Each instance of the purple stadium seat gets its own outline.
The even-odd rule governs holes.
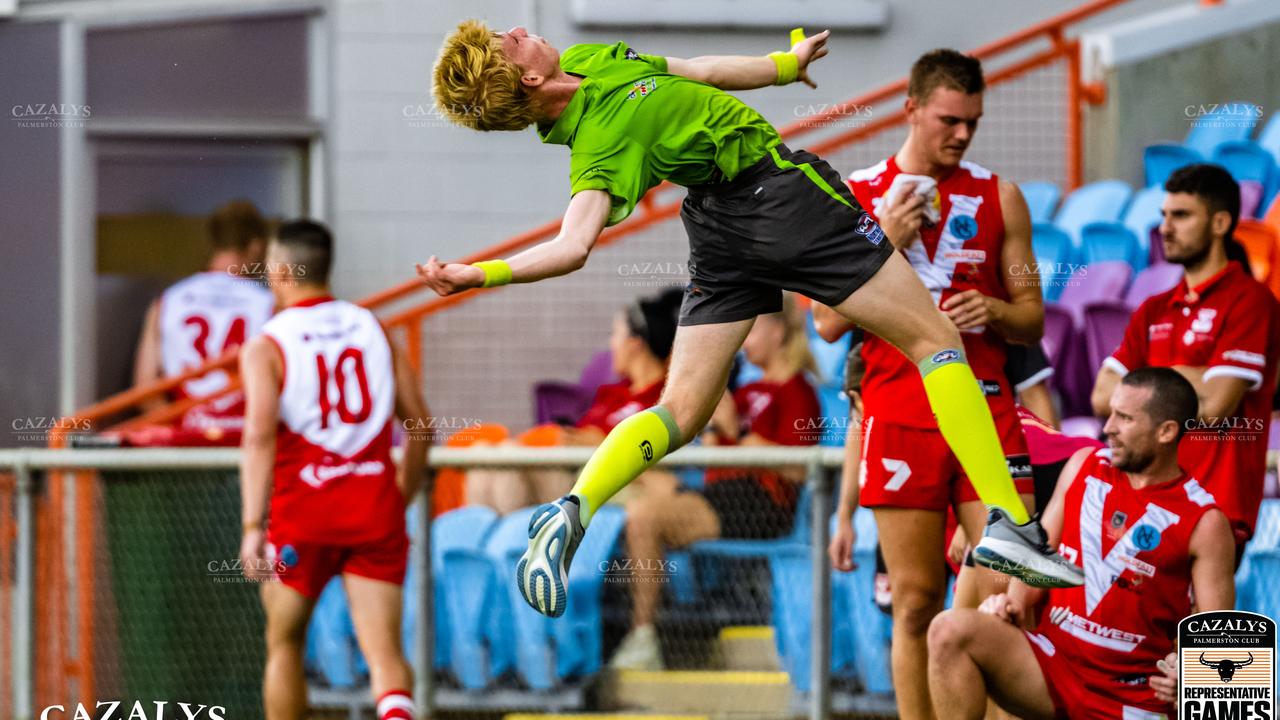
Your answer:
[[[1158,225],[1150,229],[1148,242],[1149,248],[1149,266],[1161,264],[1166,262],[1164,254],[1162,236]]]
[[[1059,305],[1052,303],[1045,303],[1044,333],[1041,342],[1042,347],[1051,365],[1057,368],[1061,366],[1063,353],[1070,344],[1074,333],[1074,325],[1071,314]]]
[[[1085,340],[1088,363],[1088,376],[1094,379],[1106,357],[1110,356],[1121,344],[1131,316],[1131,309],[1119,300],[1106,302],[1093,303],[1085,307]]]
[[[1183,278],[1183,267],[1172,263],[1162,262],[1150,266],[1138,273],[1125,296],[1125,305],[1131,309],[1135,309],[1150,296],[1164,292],[1172,288]]]
[[[1093,415],[1080,415],[1063,419],[1061,430],[1063,434],[1068,436],[1098,438],[1101,434],[1101,430],[1104,423]]]
[[[1068,414],[1088,411],[1088,394],[1093,377],[1086,377],[1085,365],[1087,361],[1083,344],[1079,342],[1074,320],[1070,312],[1058,304],[1045,303],[1045,323],[1041,346],[1054,369],[1051,385],[1057,390],[1061,398],[1064,411]]]
[[[1239,182],[1241,199],[1240,218],[1259,218],[1265,190],[1262,184],[1252,180],[1243,180]]]
[[[557,381],[545,381],[534,384],[534,420],[536,424],[576,422],[588,408],[599,387],[607,383],[616,382],[617,378],[613,371],[610,352],[606,350],[595,354],[583,369],[577,384]]]
[[[1128,263],[1117,261],[1095,263],[1077,270],[1062,293],[1059,303],[1071,313],[1077,329],[1083,329],[1085,307],[1092,303],[1122,299],[1132,274],[1132,269]]]

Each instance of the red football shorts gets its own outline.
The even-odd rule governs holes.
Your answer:
[[[1173,705],[1159,702],[1142,673],[1135,673],[1133,684],[1125,684],[1102,673],[1066,661],[1058,652],[1052,641],[1042,634],[1024,631],[1042,672],[1056,711],[1056,717],[1068,720],[1167,720],[1172,717]],[[1148,674],[1153,675],[1158,672],[1153,664]]]
[[[356,545],[340,546],[290,540],[287,534],[268,530],[267,558],[275,567],[279,581],[308,598],[316,599],[330,579],[339,574],[350,574],[401,585],[406,574],[409,544],[407,535],[403,532],[392,533],[380,540]]]
[[[889,507],[943,511],[958,504],[980,499],[967,476],[939,431],[885,423],[872,416],[864,423],[863,432],[860,504],[865,507]],[[996,414],[996,425],[1018,493],[1034,495],[1034,484],[1025,441],[1016,412]]]

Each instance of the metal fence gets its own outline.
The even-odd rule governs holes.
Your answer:
[[[238,549],[238,449],[148,449],[0,450],[0,491],[0,605],[8,622],[0,637],[6,671],[0,678],[0,718],[32,719],[50,705],[65,705],[69,717],[77,703],[104,699],[147,702],[188,699],[226,706],[228,717],[259,714],[263,619],[253,587],[219,561],[235,559]],[[791,694],[786,714],[828,718],[831,708],[830,675],[831,621],[830,569],[825,555],[833,480],[842,460],[839,448],[718,448],[688,447],[663,460],[666,468],[805,468],[807,542],[791,543],[790,552],[807,554],[809,585],[792,589],[810,601],[808,692]],[[436,667],[435,622],[418,622],[406,653],[418,669],[416,697],[426,718],[433,709],[481,709],[510,712],[555,708],[587,709],[589,696],[580,681],[572,694],[502,690],[468,691],[446,672],[423,672]],[[587,461],[590,448],[440,448],[432,452],[433,468],[575,469]],[[60,484],[75,483],[76,500],[97,505],[92,547],[76,541],[52,542],[48,538],[73,536],[70,526],[81,516],[73,511],[42,528],[37,509]],[[436,618],[426,578],[434,578],[426,544],[414,541],[411,552],[412,584],[405,587],[419,618]],[[345,692],[315,687],[312,705],[340,705],[354,717],[369,709],[368,692],[356,687]],[[418,512],[411,536],[433,538],[430,513]],[[615,588],[602,624],[628,609]],[[692,652],[672,666],[697,667],[706,657]],[[769,623],[769,601],[748,610]],[[55,575],[61,582],[55,598],[47,590]],[[601,665],[586,682],[599,681],[605,671]]]

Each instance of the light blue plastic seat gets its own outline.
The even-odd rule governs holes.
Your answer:
[[[1162,187],[1148,187],[1136,192],[1124,214],[1122,222],[1136,237],[1141,252],[1146,259],[1144,267],[1150,264],[1151,245],[1151,231],[1162,223],[1161,209],[1165,193]]]
[[[1057,300],[1071,274],[1071,264],[1075,261],[1073,248],[1071,239],[1065,232],[1051,224],[1038,223],[1033,225],[1032,230],[1033,253],[1038,268],[1019,269],[1019,273],[1039,270],[1043,296],[1045,300],[1051,302]]]
[[[1185,145],[1176,143],[1158,143],[1146,147],[1143,152],[1144,174],[1145,186],[1151,188],[1162,188],[1172,173],[1185,166],[1204,162],[1205,158],[1201,153]]]
[[[1225,142],[1248,139],[1252,134],[1260,116],[1259,107],[1251,103],[1232,102],[1222,104],[1209,113],[1194,119],[1184,142],[1186,146],[1196,151],[1203,157],[1210,157],[1216,147]]]
[[[1098,222],[1085,225],[1082,229],[1082,243],[1084,251],[1084,260],[1086,264],[1113,261],[1126,262],[1137,272],[1148,266],[1147,257],[1141,251],[1138,240],[1128,228],[1117,222]]]
[[[498,519],[492,508],[481,506],[468,506],[447,512],[436,518],[432,526],[432,548],[436,613],[444,613],[444,625],[447,629],[448,667],[462,686],[467,689],[482,689],[491,683],[490,653],[484,635],[486,607],[483,601],[487,597],[492,566],[479,554],[487,535]]]
[[[616,505],[605,505],[593,514],[589,528],[575,555],[570,571],[566,614],[551,623],[552,634],[555,644],[557,676],[560,681],[568,678],[592,676],[601,668],[602,659],[602,596],[604,581],[609,575],[609,567],[616,554],[618,542],[626,522],[625,510]]]
[[[1128,184],[1119,180],[1102,180],[1082,186],[1071,192],[1064,200],[1054,219],[1054,224],[1065,232],[1071,238],[1078,257],[1081,249],[1081,231],[1084,226],[1093,222],[1119,222],[1133,192]]]
[[[551,638],[550,619],[540,614],[526,604],[514,580],[517,562],[528,546],[528,525],[535,508],[527,507],[513,512],[501,518],[491,532],[484,551],[492,565],[498,581],[495,594],[506,599],[494,599],[492,624],[512,639],[514,669],[521,680],[533,690],[548,691],[555,687],[555,654]]]
[[[1055,183],[1039,181],[1018,184],[1028,206],[1032,223],[1047,223],[1051,222],[1061,196],[1061,190]]]

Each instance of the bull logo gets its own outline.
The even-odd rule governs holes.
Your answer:
[[[1212,662],[1206,661],[1203,651],[1199,660],[1201,664],[1216,670],[1222,682],[1226,683],[1232,680],[1236,671],[1253,663],[1254,659],[1251,652],[1248,654],[1250,659],[1242,662],[1228,659],[1224,659]]]

